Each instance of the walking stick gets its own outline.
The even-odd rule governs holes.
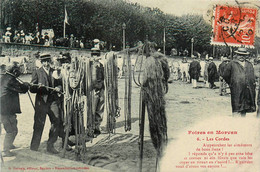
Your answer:
[[[1,163],[4,164],[4,159],[3,158],[2,151],[0,152],[1,154]],[[2,125],[0,121],[0,137],[2,133]]]
[[[139,123],[140,129],[139,138],[140,136],[139,140],[139,144],[140,156],[139,155],[140,159],[138,160],[140,160],[139,167],[139,172],[142,172],[142,167],[143,155],[144,133],[145,117],[145,103],[142,95],[144,90],[142,89],[144,88],[141,88],[140,95],[139,113],[139,119],[140,119]]]
[[[31,96],[29,92],[27,92],[28,94],[28,96],[32,105],[35,111],[35,105],[33,103]]]

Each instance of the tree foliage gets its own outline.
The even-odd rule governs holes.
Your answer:
[[[206,51],[210,49],[211,26],[204,21],[202,16],[194,15],[186,15],[179,17],[163,13],[159,8],[153,8],[143,7],[135,3],[128,3],[122,0],[18,0],[5,0],[5,13],[9,18],[5,23],[5,27],[10,26],[17,30],[22,29],[26,32],[35,32],[36,23],[39,23],[39,29],[46,29],[50,28],[54,30],[56,37],[63,37],[64,6],[65,6],[69,17],[69,25],[66,25],[66,32],[68,35],[72,34],[77,37],[84,37],[89,40],[97,38],[106,42],[108,46],[110,45],[114,45],[120,50],[122,46],[122,24],[126,23],[126,41],[128,46],[133,46],[139,41],[144,41],[147,36],[150,41],[156,42],[158,47],[163,47],[163,42],[164,28],[166,32],[166,49],[176,48],[179,50],[190,49],[191,38],[194,38],[194,48],[200,52]]]

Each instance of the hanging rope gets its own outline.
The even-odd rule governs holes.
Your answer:
[[[125,131],[130,131],[131,129],[131,102],[132,84],[132,71],[131,58],[129,52],[130,51],[126,51],[125,55],[124,56],[125,76],[125,92],[124,103],[124,107],[125,125]]]
[[[116,118],[120,116],[120,111],[118,99],[118,90],[117,71],[117,67],[116,56],[113,51],[109,53],[105,54],[105,60],[106,60],[104,65],[105,73],[104,72],[105,78],[105,108],[107,116],[107,129],[108,133],[115,133],[115,128]]]
[[[165,104],[164,95],[167,91],[168,70],[169,68],[167,62],[168,61],[163,58],[162,54],[155,53],[152,44],[147,40],[145,44],[139,49],[137,56],[134,69],[134,76],[133,74],[135,84],[140,87],[139,114],[139,125],[140,129],[139,134],[139,145],[140,155],[139,171],[142,171],[143,149],[145,118],[145,109],[147,109],[149,122],[149,126],[152,142],[155,148],[157,153],[156,162],[156,170],[158,167],[158,163],[167,142],[167,123],[165,109]],[[135,79],[135,73],[138,61],[140,61],[139,68],[138,80]],[[141,70],[142,72],[142,82],[141,79]]]
[[[87,111],[86,109],[87,121],[86,125],[87,127],[87,134],[88,136],[93,138],[94,137],[95,121],[95,114],[92,112],[96,111],[93,109],[93,103],[92,103],[94,99],[93,94],[94,94],[92,90],[92,85],[93,87],[92,80],[92,67],[90,58],[87,58],[85,61],[85,77],[86,97],[86,105]]]

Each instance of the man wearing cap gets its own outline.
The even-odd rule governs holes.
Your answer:
[[[216,85],[214,83],[217,78],[218,80],[218,75],[217,68],[214,62],[213,61],[213,57],[209,57],[209,64],[207,69],[208,71],[208,81],[210,85],[210,88],[214,89],[215,87],[216,89]]]
[[[20,93],[25,93],[28,91],[29,85],[28,83],[22,83],[17,80],[16,77],[18,77],[21,73],[18,66],[17,62],[13,62],[9,64],[8,64],[6,68],[6,73],[1,75],[0,85],[1,84],[0,90],[0,94],[1,100],[0,98],[1,108],[0,106],[1,122],[5,128],[6,134],[4,140],[4,147],[3,156],[9,157],[14,155],[10,150],[15,148],[14,144],[13,143],[18,132],[17,123],[17,119],[16,113],[21,113],[20,107],[19,94]]]
[[[193,60],[190,64],[189,71],[190,78],[192,83],[192,87],[195,88],[197,88],[197,82],[199,79],[201,67],[200,64],[197,59],[198,58],[197,56],[193,56]]]
[[[256,96],[255,87],[256,89],[255,82],[255,77],[253,65],[247,60],[249,53],[246,48],[238,48],[238,50],[233,52],[235,53],[234,60],[231,60],[225,67],[224,73],[223,74],[223,78],[229,85],[231,93],[231,101],[233,116],[237,116],[238,115],[243,117],[246,116],[247,111],[248,112],[255,112],[256,110],[255,98]]]
[[[46,114],[48,114],[51,123],[51,127],[49,133],[49,138],[47,142],[47,151],[55,154],[59,152],[54,148],[54,144],[56,141],[59,134],[60,120],[60,116],[59,102],[55,100],[59,100],[58,94],[61,90],[62,86],[60,82],[56,82],[53,76],[53,70],[50,66],[51,58],[50,54],[41,54],[39,58],[42,64],[43,65],[32,74],[32,79],[31,83],[35,86],[31,86],[30,90],[32,93],[36,93],[35,108],[33,132],[33,137],[32,137],[30,149],[36,151],[38,150],[40,144],[41,138],[45,123]],[[44,86],[55,88],[53,89],[49,89]]]

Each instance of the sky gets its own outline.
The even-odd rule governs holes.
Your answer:
[[[127,2],[131,2],[135,3],[136,2],[143,6],[151,7],[153,8],[157,7],[163,11],[164,12],[169,14],[173,14],[179,16],[190,13],[191,14],[206,14],[206,12],[210,9],[212,9],[214,4],[219,3],[224,4],[228,3],[231,4],[235,4],[235,0],[126,0]],[[237,0],[240,2],[244,1],[242,2],[248,1],[252,3],[256,3],[260,6],[260,0]]]

